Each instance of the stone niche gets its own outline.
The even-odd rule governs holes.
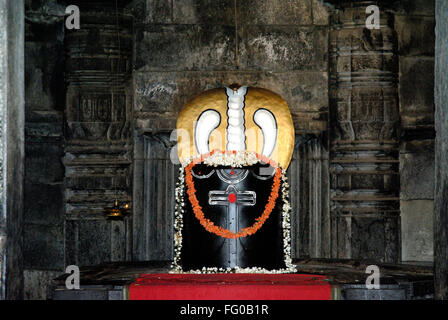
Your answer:
[[[174,190],[178,170],[169,159],[169,153],[173,143],[170,139],[170,133],[175,127],[178,112],[189,99],[204,91],[237,83],[247,86],[261,87],[275,92],[287,101],[293,117],[296,134],[296,143],[294,157],[288,172],[290,179],[293,208],[293,257],[331,257],[329,205],[328,142],[328,55],[329,17],[327,9],[320,1],[311,0],[261,1],[237,2],[236,15],[233,1],[225,0],[213,2],[188,0],[184,1],[134,3],[135,21],[135,43],[133,79],[134,126],[133,193],[133,257],[138,260],[169,260],[173,259],[172,244],[173,210],[166,210],[173,207],[172,196],[168,193]]]

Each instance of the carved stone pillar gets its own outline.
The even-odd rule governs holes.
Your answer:
[[[448,85],[448,2],[441,0],[436,0],[436,54],[435,77],[435,101],[436,107],[435,118],[436,130],[437,134],[436,141],[435,175],[436,179],[435,200],[434,239],[434,276],[435,298],[444,300],[448,299],[448,245],[447,241],[448,227],[448,158],[446,150],[448,149],[448,139],[446,133],[448,129],[448,92],[446,89]]]
[[[0,1],[0,147],[0,300],[9,299],[23,299],[24,288],[23,271],[23,198],[24,164],[24,127],[25,123],[24,84],[24,39],[25,33],[24,0],[15,1]]]
[[[393,17],[380,3],[381,27],[378,31],[366,29],[366,7],[379,1],[336,1],[338,5],[332,16],[330,39],[330,104],[331,146],[330,158],[331,192],[332,256],[336,258],[348,258],[371,259],[383,262],[396,262],[399,257],[399,232],[400,228],[398,136],[397,132],[398,120],[397,82],[398,66],[396,51],[396,42],[393,26]]]
[[[179,172],[179,165],[174,165],[170,158],[171,149],[176,142],[170,141],[170,132],[159,132],[155,133],[135,134],[133,204],[134,202],[133,231],[133,244],[132,259],[136,261],[150,261],[154,260],[165,261],[174,260],[174,218],[175,190]]]
[[[66,170],[65,208],[67,221],[67,262],[92,264],[102,262],[97,260],[124,260],[130,257],[131,234],[130,221],[109,223],[105,221],[103,209],[111,206],[115,198],[122,202],[130,202],[132,193],[131,178],[132,141],[130,137],[132,98],[129,82],[131,73],[132,37],[132,16],[125,13],[122,7],[115,8],[115,2],[84,2],[80,5],[81,19],[81,29],[67,30],[65,40],[67,58],[66,65],[66,80],[67,90],[65,114],[66,118],[65,134],[66,142],[64,162]],[[90,257],[77,247],[84,245],[78,243],[77,237],[83,237],[85,241],[100,239],[97,247],[105,251],[95,255],[94,261],[87,261]],[[88,219],[91,223],[79,222]],[[72,243],[75,247],[71,253]],[[92,248],[91,256],[95,254]]]
[[[292,257],[297,259],[302,258],[331,258],[331,239],[329,209],[329,198],[328,153],[328,149],[325,137],[306,136],[296,135],[295,140],[295,147],[293,157],[288,170],[288,176],[290,187],[290,198],[292,210],[291,215],[291,241]]]

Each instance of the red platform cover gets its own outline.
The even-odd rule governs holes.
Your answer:
[[[296,274],[142,274],[129,288],[129,300],[136,300],[331,300],[331,286],[326,280],[326,276]]]

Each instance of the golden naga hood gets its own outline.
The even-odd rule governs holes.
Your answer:
[[[287,103],[277,94],[265,89],[253,87],[244,87],[233,86],[205,91],[186,103],[179,115],[177,122],[178,156],[182,163],[192,157],[196,157],[216,149],[223,151],[252,151],[265,156],[278,163],[282,168],[286,170],[291,160],[294,147],[294,140],[295,136],[293,122]]]

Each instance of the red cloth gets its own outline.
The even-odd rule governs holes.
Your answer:
[[[129,300],[331,300],[331,285],[326,280],[326,276],[296,274],[142,274],[129,288]]]

